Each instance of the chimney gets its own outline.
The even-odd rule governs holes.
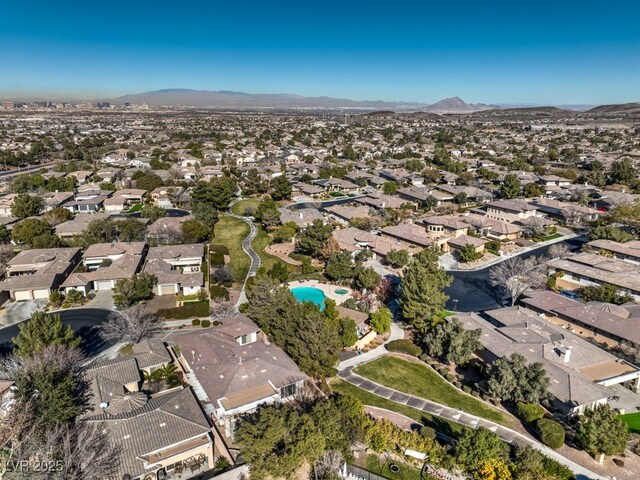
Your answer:
[[[572,347],[568,346],[570,347],[561,347],[560,350],[560,356],[564,363],[568,363],[570,359],[571,355]]]

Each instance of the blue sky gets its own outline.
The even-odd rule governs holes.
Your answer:
[[[251,2],[114,0],[110,2],[7,0],[3,2],[0,37],[0,98],[32,95],[75,98],[97,98],[167,88],[245,91],[251,93],[290,93],[351,98],[433,102],[449,96],[459,96],[468,102],[564,104],[640,101],[640,1],[601,2],[587,1],[420,1],[270,1]]]

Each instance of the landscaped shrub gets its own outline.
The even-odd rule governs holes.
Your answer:
[[[210,327],[211,323],[209,320],[204,320],[201,322],[201,326],[204,328],[206,328]]]
[[[207,316],[210,314],[208,302],[195,302],[184,305],[185,306],[158,310],[158,314],[165,319],[186,319],[192,317],[198,317]]]
[[[387,350],[391,352],[396,352],[403,353],[417,357],[422,353],[421,349],[417,346],[410,340],[406,339],[400,339],[398,340],[394,340],[386,344]]]
[[[193,326],[197,326],[201,324],[200,319],[196,318],[192,320],[192,324]]]
[[[212,325],[215,327],[220,325],[220,322],[218,320],[214,320],[213,322],[212,320]]]
[[[219,253],[223,255],[229,255],[230,253],[228,247],[224,245],[219,244],[215,244],[210,246],[210,252],[213,253]]]
[[[210,295],[212,299],[217,300],[223,300],[228,301],[230,297],[229,298],[229,293],[227,289],[224,287],[216,285],[212,285],[210,288]]]
[[[214,266],[224,266],[225,263],[224,258],[224,254],[217,252],[212,252],[210,256],[211,260],[211,264]]]
[[[561,424],[550,419],[542,418],[536,422],[536,428],[542,442],[549,447],[556,449],[564,445],[565,431]]]
[[[540,405],[521,402],[518,402],[516,409],[517,416],[523,420],[528,423],[532,423],[544,416],[545,411]]]
[[[444,377],[449,382],[454,382],[456,378],[451,372],[447,372]]]

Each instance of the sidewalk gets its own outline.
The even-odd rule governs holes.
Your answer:
[[[343,361],[337,366],[338,371],[340,372],[347,369],[351,369],[361,364],[369,362],[387,354],[388,352],[385,347],[390,341],[402,339],[404,338],[404,331],[396,322],[392,322],[391,327],[391,333],[388,339],[384,343],[369,351]]]
[[[339,368],[339,377],[349,383],[369,392],[399,404],[411,407],[442,418],[473,428],[484,427],[494,432],[504,441],[521,446],[530,446],[540,451],[544,454],[568,467],[575,473],[578,480],[607,480],[606,478],[591,471],[569,460],[551,449],[536,441],[531,439],[520,433],[498,424],[464,412],[461,410],[449,407],[386,387],[353,373],[353,367]],[[372,353],[382,348],[380,347],[368,353]],[[355,360],[365,355],[363,355],[349,360]],[[376,358],[385,354],[386,352],[374,357]]]

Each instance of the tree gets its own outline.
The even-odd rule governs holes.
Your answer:
[[[438,322],[448,297],[442,290],[451,284],[452,279],[438,263],[439,253],[436,247],[430,247],[413,256],[405,271],[402,283],[400,299],[400,309],[403,319],[417,330],[422,333],[429,327]]]
[[[43,206],[43,201],[41,197],[37,196],[33,196],[26,193],[21,193],[16,196],[11,206],[11,213],[14,217],[25,218],[38,215]]]
[[[608,404],[600,404],[594,408],[588,409],[580,416],[576,429],[576,439],[583,449],[594,456],[601,454],[612,455],[620,453],[625,450],[629,436],[627,425],[617,417],[617,415]]]
[[[490,459],[481,461],[473,470],[474,478],[478,480],[512,480],[512,475],[509,462],[503,459]]]
[[[392,195],[396,193],[397,189],[397,183],[393,181],[388,181],[383,184],[383,193],[384,193],[388,195]]]
[[[610,177],[612,183],[620,183],[627,184],[636,178],[636,170],[633,165],[633,163],[630,158],[625,158],[620,160],[614,161],[611,166]]]
[[[137,219],[133,218],[128,218],[126,219],[117,221],[115,224],[118,231],[118,240],[124,242],[140,241],[144,239],[145,225]]]
[[[297,412],[288,406],[280,406],[271,405],[262,407],[253,413],[243,416],[237,425],[234,434],[234,440],[242,450],[245,458],[251,469],[251,478],[260,479],[267,477],[276,477],[292,478],[295,471],[302,465],[305,460],[311,463],[322,455],[325,449],[325,438],[311,416]]]
[[[274,243],[285,243],[289,242],[293,239],[296,234],[297,230],[297,225],[293,222],[289,222],[285,224],[278,227],[273,233],[273,239]]]
[[[391,249],[387,254],[384,261],[394,267],[399,268],[406,266],[409,262],[410,258],[408,250],[395,250]]]
[[[107,217],[108,218],[92,220],[88,225],[84,233],[84,237],[87,244],[102,243],[109,243],[115,241],[118,235],[118,229],[116,223],[111,218]]]
[[[281,283],[286,281],[289,275],[289,270],[287,266],[284,262],[276,261],[268,273],[271,277],[277,280]]]
[[[339,331],[338,331],[341,341],[342,347],[349,347],[354,345],[358,340],[356,325],[355,321],[352,319],[347,317],[339,318]]]
[[[354,264],[350,253],[345,251],[339,251],[330,256],[326,262],[325,271],[326,276],[331,280],[336,281],[343,281],[354,277]]]
[[[16,242],[26,244],[34,248],[38,248],[37,245],[41,245],[50,241],[51,233],[51,226],[43,220],[31,218],[28,218],[16,223],[12,231],[12,239]]]
[[[376,333],[381,334],[387,333],[391,331],[392,313],[388,308],[384,307],[372,313],[369,318],[369,323],[371,327]]]
[[[182,223],[181,230],[184,243],[201,243],[206,241],[211,236],[211,228],[195,219],[190,219]]]
[[[469,360],[474,352],[480,349],[482,345],[479,340],[481,333],[480,329],[466,330],[458,318],[454,318],[449,321],[438,324],[429,332],[425,336],[423,341],[425,350],[430,356],[460,365],[466,364]]]
[[[545,285],[546,281],[546,274],[544,265],[539,258],[531,257],[524,259],[520,257],[512,257],[492,267],[489,273],[490,280],[494,286],[501,286],[509,293],[512,307],[519,297],[531,288],[539,288]]]
[[[277,201],[291,198],[292,190],[291,184],[284,174],[280,176],[275,178],[271,182],[271,197]]]
[[[150,172],[146,173],[142,173],[142,175],[136,176],[134,174],[134,178],[136,188],[150,192],[164,185],[162,178],[155,174]]]
[[[212,179],[208,182],[203,181],[199,181],[194,188],[192,194],[192,206],[201,204],[207,207],[218,211],[226,209],[237,192],[237,186],[234,180],[226,176]]]
[[[167,216],[166,209],[165,209],[152,204],[146,204],[141,208],[140,213],[141,217],[150,219],[151,224],[160,218]]]
[[[57,207],[47,212],[43,215],[43,219],[53,226],[60,224],[69,220],[72,218],[72,214],[68,209],[61,207]]]
[[[537,403],[548,397],[549,378],[543,365],[538,362],[527,365],[526,360],[523,356],[514,352],[510,357],[503,357],[496,360],[490,367],[487,373],[486,387],[489,394],[495,398],[514,402]]]
[[[268,197],[262,200],[258,205],[255,212],[255,218],[266,228],[274,227],[280,223],[280,213],[277,205],[275,201]]]
[[[636,239],[635,236],[623,230],[612,225],[604,225],[600,224],[591,229],[589,233],[589,239],[592,240],[603,239],[610,240],[621,243],[625,243],[632,240]]]
[[[333,229],[330,224],[325,225],[323,221],[318,219],[301,231],[298,236],[296,244],[296,250],[300,253],[306,254],[316,258],[320,257],[327,243],[332,236]]]
[[[146,273],[135,274],[131,279],[121,279],[116,281],[114,292],[114,302],[117,308],[125,308],[135,304],[143,300],[149,299],[153,294],[153,288],[157,283],[157,276]]]
[[[70,347],[79,347],[81,339],[70,326],[63,324],[59,314],[47,314],[41,311],[37,311],[32,314],[29,320],[19,325],[19,334],[12,339],[15,346],[13,354],[20,358],[24,358],[31,357],[43,350],[46,347],[53,345],[64,345]]]
[[[637,200],[632,203],[627,203],[615,206],[610,212],[610,215],[612,223],[618,223],[627,227],[630,231],[636,235],[640,234],[640,200]]]
[[[242,189],[244,195],[262,194],[267,192],[269,186],[267,181],[261,176],[256,168],[251,168],[247,173],[242,179],[243,188]]]
[[[521,183],[517,175],[513,174],[507,174],[504,179],[500,187],[500,194],[502,198],[511,199],[516,197],[520,194],[521,188]]]
[[[355,288],[362,290],[371,291],[375,291],[381,279],[380,275],[371,267],[366,267],[368,268],[360,269],[357,273],[354,278],[353,284]]]
[[[509,446],[501,440],[498,435],[483,427],[475,429],[464,429],[458,439],[458,443],[454,447],[453,453],[459,465],[468,471],[474,470],[485,462],[490,461],[508,461]]]
[[[472,244],[466,244],[457,251],[457,256],[460,261],[464,263],[472,262],[477,260],[483,257],[483,254],[477,251],[476,252],[476,247]]]
[[[619,305],[633,300],[631,296],[626,294],[620,295],[616,286],[609,284],[604,284],[597,286],[586,286],[579,288],[576,292],[584,302],[588,302],[592,301],[599,302],[611,303]]]
[[[464,192],[459,192],[454,196],[453,201],[455,203],[459,205],[464,205],[466,204],[468,200],[468,195]]]
[[[102,324],[100,328],[100,336],[107,341],[122,341],[135,344],[158,333],[162,330],[158,314],[154,312],[147,311],[145,306],[138,304],[127,308],[119,312],[112,312],[107,317],[107,321]]]
[[[9,261],[16,255],[12,247],[8,245],[0,245],[0,273],[5,271]]]
[[[525,197],[537,197],[542,196],[546,193],[544,188],[541,186],[535,183],[529,183],[525,185],[523,189],[523,193]]]
[[[192,212],[195,219],[199,221],[211,229],[213,229],[218,221],[219,217],[218,211],[211,207],[211,206],[204,203],[192,203]]]

